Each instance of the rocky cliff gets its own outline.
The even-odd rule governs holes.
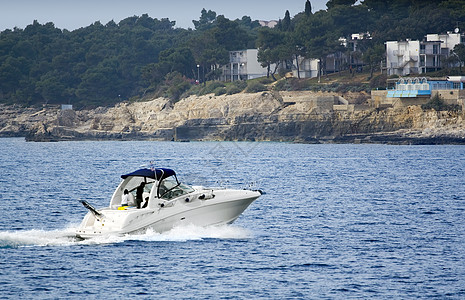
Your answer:
[[[70,110],[61,110],[56,107],[37,109],[2,106],[0,114],[0,136],[24,136],[31,141],[88,140],[117,139],[122,140],[143,139],[166,140],[242,140],[285,141],[315,143],[326,142],[341,142],[433,144],[442,143],[465,144],[465,125],[463,112],[450,112],[424,111],[418,106],[396,108],[374,109],[367,107],[363,109],[333,109],[349,102],[337,95],[328,93],[296,92],[264,92],[251,94],[191,96],[173,104],[168,99],[159,98],[144,102],[120,103],[114,107],[80,111]]]

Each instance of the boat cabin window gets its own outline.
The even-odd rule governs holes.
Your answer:
[[[174,175],[163,180],[160,184],[158,188],[158,197],[163,199],[166,200],[170,200],[183,195],[190,193],[194,191],[194,189],[187,185],[178,182]]]

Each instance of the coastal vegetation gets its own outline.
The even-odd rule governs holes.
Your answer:
[[[441,97],[437,94],[431,98],[428,102],[422,105],[421,106],[422,109],[426,110],[430,110],[432,109],[438,111],[460,111],[462,107],[456,104],[447,104],[442,97]]]
[[[373,75],[383,57],[384,49],[383,43],[387,40],[414,39],[423,39],[424,34],[449,31],[465,21],[465,0],[364,0],[358,5],[355,0],[330,0],[327,4],[328,9],[314,12],[309,1],[302,0],[302,12],[283,12],[283,18],[275,28],[260,27],[259,22],[247,16],[232,21],[210,10],[202,9],[199,20],[193,20],[194,28],[188,29],[176,28],[174,20],[150,18],[147,14],[129,17],[116,24],[113,20],[104,25],[98,21],[88,26],[71,31],[59,29],[52,23],[41,24],[35,21],[24,29],[14,28],[0,32],[0,103],[26,106],[70,103],[76,108],[106,106],[152,94],[165,96],[176,101],[186,95],[212,93],[217,95],[238,93],[246,89],[252,92],[263,90],[265,85],[282,77],[291,67],[291,61],[298,56],[309,58],[321,58],[336,51],[349,51],[342,47],[338,39],[354,33],[369,32],[372,38],[361,41],[358,50],[349,54],[363,58],[370,72],[368,81],[357,84],[329,83],[322,85],[312,81],[284,80],[274,85],[274,89],[291,90],[305,89],[360,91],[380,87],[381,78]],[[249,48],[259,48],[259,60],[264,67],[269,67],[269,82],[231,83],[215,82],[221,71],[219,67],[229,61],[228,51],[239,50]],[[465,50],[457,47],[454,57],[464,63]],[[341,66],[339,71],[347,70],[347,66]]]

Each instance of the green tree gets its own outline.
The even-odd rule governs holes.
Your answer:
[[[451,51],[451,56],[456,57],[458,61],[460,70],[461,73],[462,71],[462,69],[461,69],[465,61],[465,45],[463,44],[457,44]]]
[[[385,52],[385,48],[383,44],[378,44],[371,47],[364,51],[362,58],[365,63],[369,65],[370,69],[370,80],[373,76],[373,74],[377,66],[380,66],[382,60],[383,60]]]
[[[40,24],[37,20],[23,29],[16,28],[0,32],[0,101],[8,103],[31,104],[72,102],[83,105],[107,105],[124,99],[163,87],[167,84],[167,75],[179,73],[184,81],[201,76],[203,81],[218,78],[220,66],[229,61],[228,51],[259,47],[259,60],[268,70],[268,75],[273,75],[277,69],[294,57],[319,58],[323,71],[326,55],[342,51],[338,38],[354,33],[370,31],[374,45],[382,45],[386,40],[413,39],[423,39],[425,34],[446,32],[465,22],[465,0],[362,0],[360,5],[348,0],[332,0],[328,2],[328,11],[321,10],[312,14],[310,0],[305,0],[305,10],[292,18],[287,11],[278,29],[262,29],[257,22],[246,16],[232,21],[210,10],[202,9],[199,21],[193,21],[196,30],[175,28],[175,22],[168,19],[155,19],[146,15],[129,17],[117,23],[111,21],[104,25],[100,22],[72,31],[58,29],[52,23]],[[362,52],[366,51],[364,59],[372,70],[376,68],[380,50],[369,44]],[[452,53],[450,62],[460,56],[461,49],[457,48]]]
[[[341,35],[340,29],[334,26],[334,20],[328,12],[324,11],[320,11],[307,18],[302,18],[296,26],[293,37],[296,44],[301,45],[299,49],[305,49],[304,57],[308,59],[319,59],[319,77],[325,69],[325,63],[327,55],[344,50],[338,40]]]
[[[217,16],[216,12],[209,10],[207,11],[204,7],[201,12],[201,15],[199,20],[194,20],[192,21],[194,25],[196,30],[206,30],[211,28],[216,20]]]
[[[283,32],[276,30],[271,29],[267,27],[264,27],[259,30],[258,35],[257,43],[258,49],[258,62],[260,62],[262,66],[267,68],[267,77],[272,76],[275,81],[276,79],[274,75],[278,69],[281,63],[286,60],[292,58],[293,53],[286,41],[287,34]],[[274,65],[274,69],[270,70],[272,65]]]
[[[81,78],[81,82],[77,88],[76,93],[83,103],[83,104],[95,107],[101,105],[111,105],[119,101],[120,95],[124,95],[126,94],[124,82],[118,69],[118,61],[113,58],[104,60],[96,66],[88,69],[86,71]]]
[[[184,76],[191,78],[195,78],[195,72],[196,66],[194,57],[191,51],[188,47],[183,46],[183,47],[167,49],[167,50],[161,52],[159,58],[159,63],[167,68],[167,73],[178,72]]]
[[[218,15],[216,23],[216,26],[213,31],[214,36],[219,45],[222,45],[227,51],[242,50],[247,47],[248,41],[247,35],[244,29],[240,28],[238,24],[226,18],[222,15]]]
[[[288,46],[294,59],[295,59],[298,77],[300,80],[300,72],[299,57],[305,57],[306,53],[305,40],[301,39],[300,38],[297,32],[294,30],[288,37]]]
[[[20,83],[28,72],[27,71],[28,67],[28,63],[26,59],[22,57],[18,58],[9,56],[5,56],[2,60],[0,66],[0,89],[6,96],[14,94],[21,87]]]
[[[312,13],[312,9],[311,5],[310,0],[306,0],[305,6],[305,10],[304,11],[306,16],[309,17]]]
[[[45,103],[53,103],[58,104],[66,101],[61,101],[65,98],[71,96],[66,94],[67,89],[63,82],[63,78],[64,74],[61,74],[55,70],[48,73],[41,77],[40,81],[36,82],[36,90],[42,97],[45,101]]]
[[[199,69],[197,76],[200,76],[202,78],[198,78],[200,82],[205,82],[205,78],[209,80],[216,79],[219,75],[217,66],[225,64],[229,61],[229,52],[222,46],[218,42],[215,38],[210,29],[209,31],[201,32],[193,36],[189,42],[189,46],[194,56],[196,62],[202,70],[201,73]]]
[[[326,4],[327,8],[330,9],[331,9],[339,5],[348,6],[354,5],[356,1],[357,0],[329,0]]]
[[[180,73],[175,71],[167,74],[165,80],[163,88],[165,89],[165,96],[176,102],[180,99],[181,95],[190,88],[190,84],[188,80]]]
[[[461,21],[462,25],[465,20],[465,1],[463,0],[446,0],[439,3],[435,2],[437,6],[445,9],[450,13],[450,19],[454,21]]]
[[[257,32],[258,30],[261,26],[258,20],[252,21],[252,19],[248,16],[244,16],[240,19],[236,19],[234,22],[238,24],[239,28],[241,28],[245,33],[244,37],[247,41],[246,46],[247,49],[252,49],[256,47],[255,45],[257,37]]]
[[[284,19],[283,20],[281,24],[281,28],[284,31],[290,31],[291,29],[291,19],[290,14],[288,10],[286,10]]]
[[[332,30],[336,31],[340,36],[349,36],[354,33],[366,32],[370,30],[370,24],[372,24],[372,19],[368,10],[365,6],[360,5],[356,6],[352,6],[338,5],[333,8],[327,12],[325,18],[328,18],[327,24],[329,24],[334,28]]]

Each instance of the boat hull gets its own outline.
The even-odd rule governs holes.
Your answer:
[[[153,209],[147,208],[143,209],[129,208],[125,210],[119,210],[110,208],[99,210],[104,216],[100,218],[89,212],[85,217],[80,226],[76,231],[76,236],[83,239],[106,235],[121,235],[142,233],[149,229],[159,232],[165,232],[177,226],[192,224],[198,226],[205,226],[229,224],[234,222],[244,211],[253,202],[261,195],[260,192],[243,190],[218,190],[214,191],[215,197],[207,200],[199,199],[199,197],[185,197],[170,202],[169,205]]]

